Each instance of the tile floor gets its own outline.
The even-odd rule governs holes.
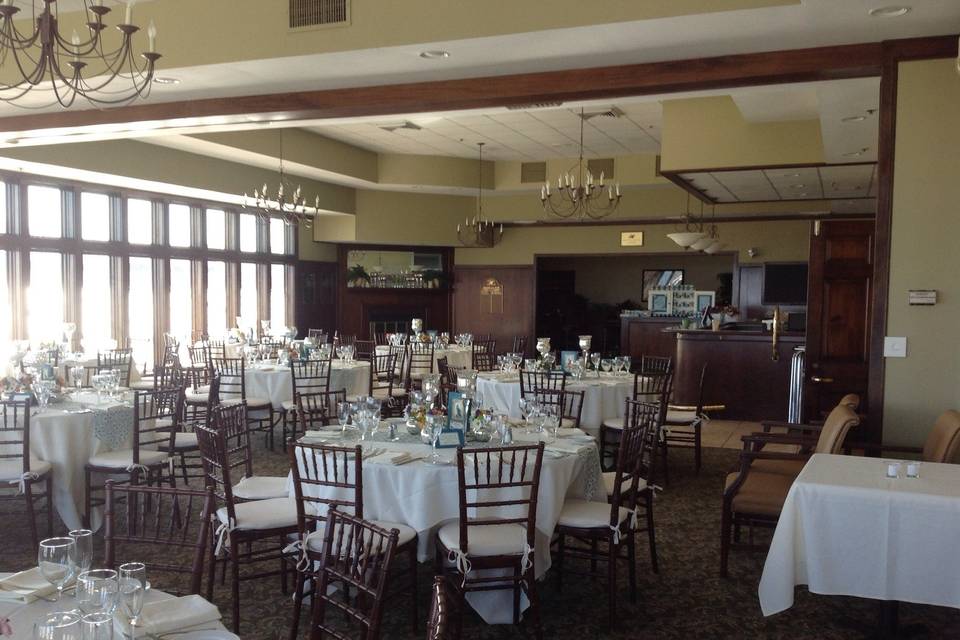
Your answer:
[[[702,426],[702,445],[705,447],[742,449],[741,436],[756,432],[762,431],[760,423],[756,422],[737,421],[733,420],[711,419]]]

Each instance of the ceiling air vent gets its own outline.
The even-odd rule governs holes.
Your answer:
[[[546,180],[546,162],[526,162],[521,164],[521,172],[520,183],[544,183]]]
[[[594,177],[599,177],[602,172],[605,180],[614,178],[614,171],[615,163],[613,158],[603,158],[601,159],[590,159],[587,163],[588,170]]]
[[[321,26],[342,26],[350,23],[350,0],[289,0],[289,27],[292,29]]]
[[[528,110],[546,108],[552,108],[562,106],[563,103],[559,101],[547,102],[533,103],[510,105],[505,106],[509,110]]]

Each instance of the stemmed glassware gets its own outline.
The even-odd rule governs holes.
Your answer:
[[[140,622],[140,615],[142,610],[145,590],[147,585],[146,580],[146,566],[142,563],[135,562],[119,565],[119,604],[124,615],[130,620],[131,634],[135,638],[135,628]]]
[[[601,366],[604,373],[610,373],[613,366],[613,360],[609,358],[605,358],[601,360]]]
[[[76,391],[77,398],[80,397],[85,370],[83,366],[72,366],[69,371]]]
[[[623,367],[623,357],[618,356],[613,359],[613,370],[616,375],[620,375]]]
[[[60,611],[43,614],[34,624],[34,640],[81,640],[81,615],[75,611]]]
[[[102,402],[102,396],[106,386],[106,379],[105,374],[96,374],[91,377],[92,385],[97,394],[97,400],[98,404]]]
[[[595,352],[590,355],[590,360],[597,374],[598,379],[600,376],[600,369],[601,355],[599,352]]]
[[[40,411],[45,410],[49,402],[51,394],[51,383],[46,380],[39,380],[31,385],[38,402]]]
[[[431,457],[427,460],[432,464],[442,464],[443,460],[437,450],[439,440],[444,424],[444,417],[431,414],[426,415],[426,428],[429,432],[432,450]]]
[[[352,403],[347,402],[339,402],[337,405],[337,415],[339,424],[342,432],[345,432],[348,424],[349,424],[353,411]]]
[[[77,575],[89,571],[93,562],[93,531],[86,529],[78,529],[69,531],[68,536],[76,542],[75,559]]]
[[[629,375],[631,368],[631,356],[622,356],[622,367],[625,375]]]
[[[56,537],[40,541],[38,552],[38,566],[44,578],[56,587],[57,591],[56,601],[60,600],[64,587],[76,574],[76,543],[74,539],[69,537]]]

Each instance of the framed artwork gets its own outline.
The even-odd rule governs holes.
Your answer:
[[[472,409],[472,401],[459,392],[452,391],[448,393],[447,402],[447,425],[445,430],[458,430],[462,433],[466,431],[469,425]]]
[[[560,362],[562,370],[569,373],[568,366],[570,362],[578,359],[581,353],[577,351],[568,351],[564,350],[566,351],[561,351],[560,358]]]
[[[642,282],[641,301],[649,301],[649,295],[651,290],[660,289],[665,289],[683,284],[684,280],[684,269],[644,269],[642,272]]]
[[[699,317],[703,314],[704,310],[715,306],[715,292],[711,291],[696,291],[695,294],[696,313]]]
[[[672,313],[672,291],[658,290],[650,290],[648,298],[648,310],[653,314],[668,315]]]

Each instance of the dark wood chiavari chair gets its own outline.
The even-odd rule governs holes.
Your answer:
[[[47,516],[47,536],[52,535],[53,517],[52,490],[53,470],[50,463],[36,458],[31,454],[30,429],[30,414],[32,402],[28,399],[0,401],[0,485],[18,487],[14,495],[0,495],[0,500],[11,502],[25,502],[31,539],[34,549],[39,543],[36,521],[37,502],[46,500]]]
[[[358,340],[360,339],[354,341],[354,356],[356,360],[370,361],[375,353],[376,347],[375,341],[371,340]]]
[[[342,346],[350,345],[354,345],[357,338],[356,334],[340,334],[337,343]]]
[[[595,577],[605,577],[596,571],[597,562],[605,562],[606,568],[609,625],[612,629],[616,622],[617,566],[624,558],[627,562],[631,603],[636,601],[635,518],[639,496],[648,489],[648,479],[643,474],[643,463],[646,443],[655,437],[656,419],[659,409],[658,405],[628,400],[626,408],[628,417],[617,456],[616,469],[610,482],[609,504],[579,500],[567,500],[561,512],[556,529],[557,587],[562,590],[562,577],[566,569],[565,562],[568,558],[590,560],[591,570],[584,575]],[[568,538],[585,544],[567,547]],[[606,548],[601,551],[598,542],[606,542]],[[655,552],[651,546],[652,555],[655,559]],[[626,558],[621,554],[625,548]]]
[[[214,376],[209,385],[205,403],[202,412],[194,412],[192,419],[182,419],[179,423],[179,428],[174,435],[173,457],[179,460],[179,464],[181,475],[185,484],[189,484],[190,479],[197,478],[204,478],[202,460],[199,454],[199,446],[194,428],[199,423],[209,426],[212,414],[212,408],[219,403],[219,377]],[[184,412],[186,416],[186,406]]]
[[[211,339],[206,341],[206,345],[208,361],[212,361],[214,359],[222,359],[226,357],[226,348],[224,340],[215,340]]]
[[[533,371],[524,369],[520,371],[520,381],[521,397],[526,397],[543,390],[550,390],[562,392],[566,389],[566,375],[561,371]]]
[[[405,405],[406,392],[397,373],[396,355],[391,353],[373,355],[371,359],[370,376],[370,395],[381,401],[383,417],[399,417]]]
[[[246,390],[246,366],[244,358],[223,358],[211,357],[211,374],[220,377],[220,403],[227,405],[245,403],[247,413],[248,427],[253,430],[264,434],[270,449],[274,451],[274,428],[276,423],[272,404],[268,398],[249,396]]]
[[[329,338],[329,334],[321,329],[308,329],[308,338],[313,339],[316,344],[324,344],[328,342]]]
[[[297,517],[295,504],[288,497],[243,501],[234,495],[234,474],[250,472],[249,437],[244,405],[226,406],[221,405],[213,409],[211,426],[197,425],[196,429],[207,482],[223,505],[215,512],[219,527],[211,542],[212,551],[210,559],[206,598],[212,602],[217,563],[229,564],[231,569],[232,607],[232,629],[239,634],[240,620],[240,582],[280,575],[282,594],[287,595],[287,563],[285,551],[288,536],[297,532]],[[259,565],[272,562],[279,563],[276,571],[263,570],[241,574],[240,566]],[[218,557],[222,552],[225,556],[221,561]]]
[[[638,370],[640,374],[649,373],[665,373],[673,369],[672,358],[668,357],[650,356],[645,355],[641,357]]]
[[[338,404],[347,402],[346,389],[342,389],[334,391],[307,393],[297,393],[296,397],[297,403],[297,417],[302,433],[312,430],[317,430],[321,428],[338,422],[338,414],[337,410]]]
[[[434,355],[434,344],[431,342],[412,341],[408,346],[407,351],[407,356],[409,360],[407,367],[407,382],[406,386],[408,390],[418,388],[423,375],[433,373],[435,364]]]
[[[696,474],[700,471],[702,462],[701,439],[702,426],[705,420],[704,407],[704,386],[707,370],[707,362],[701,368],[696,404],[691,406],[680,405],[676,406],[668,404],[664,424],[664,450],[669,446],[694,449],[695,468]]]
[[[297,565],[298,574],[294,618],[290,635],[291,640],[296,638],[306,582],[319,578],[314,566],[323,559],[319,536],[331,524],[327,518],[329,509],[350,510],[357,518],[363,518],[363,468],[361,447],[339,447],[317,444],[299,443],[291,447],[290,464],[294,481],[294,494],[296,499],[301,552]],[[411,624],[415,632],[417,627],[417,553],[418,543],[416,531],[405,524],[373,520],[371,525],[397,531],[396,554],[406,554],[408,581],[406,591],[410,598]]]
[[[389,531],[364,520],[332,509],[329,515],[323,541],[323,550],[316,590],[316,604],[313,609],[311,639],[318,639],[327,636],[343,640],[360,637],[366,640],[377,640],[380,636],[380,628],[388,575],[397,545],[398,534],[396,530]],[[361,627],[359,633],[344,635],[327,624],[327,608],[336,610],[346,616],[355,627]],[[340,596],[328,593],[328,587],[339,583],[346,590],[352,589],[364,596],[348,603]]]
[[[461,633],[459,625],[460,617],[457,612],[459,607],[448,581],[442,576],[435,576],[431,594],[431,608],[428,621],[426,640],[459,640]]]
[[[94,474],[124,477],[124,481],[134,485],[143,483],[150,484],[166,481],[175,486],[174,476],[169,470],[168,462],[174,447],[175,434],[178,429],[183,409],[183,391],[179,388],[151,391],[134,391],[131,448],[99,453],[88,459],[84,469],[85,482],[84,501],[84,524],[89,527],[93,507],[103,505],[103,499],[95,498],[94,494],[103,490],[103,485],[94,485]]]
[[[585,395],[585,391],[565,389],[563,393],[562,404],[560,416],[561,420],[560,426],[566,428],[580,428]]]
[[[115,349],[97,352],[97,373],[115,369],[120,372],[119,381],[119,385],[125,387],[129,387],[131,374],[132,362],[132,349],[127,348],[123,349]]]
[[[265,355],[262,350],[260,353],[269,359],[273,360],[277,359],[279,354],[285,347],[285,338],[278,338],[262,337],[259,343],[260,349],[265,349],[266,353]]]
[[[457,449],[459,504],[460,517],[438,529],[436,540],[436,575],[455,575],[461,601],[468,592],[506,589],[514,592],[514,623],[519,624],[520,614],[518,603],[521,590],[527,595],[530,605],[528,618],[533,620],[536,638],[542,638],[539,600],[536,583],[534,548],[538,494],[544,446],[542,442],[535,446],[494,447],[469,450],[469,465],[462,446]],[[478,575],[488,569],[509,570],[509,574],[497,576]],[[452,568],[446,566],[455,557]]]
[[[332,363],[330,359],[320,360],[313,360],[295,359],[290,361],[290,368],[292,381],[291,394],[291,399],[282,402],[282,447],[286,450],[287,439],[296,439],[296,430],[297,422],[296,415],[298,394],[324,393],[329,391]]]
[[[395,368],[398,378],[399,386],[403,387],[405,391],[410,391],[409,383],[408,368],[409,362],[407,348],[406,344],[389,345],[389,353],[395,357],[396,364]]]
[[[497,369],[497,363],[496,340],[489,340],[477,341],[475,340],[472,345],[471,356],[472,354],[472,368],[480,372],[493,371]]]
[[[148,562],[148,571],[152,576],[158,572],[178,577],[178,583],[187,581],[186,589],[174,589],[176,595],[200,594],[204,569],[204,558],[211,534],[211,521],[215,508],[215,500],[212,488],[208,487],[203,491],[180,488],[152,487],[128,485],[115,485],[114,481],[108,480],[105,487],[106,496],[104,513],[105,565],[114,570],[127,559],[147,557],[157,560]],[[172,552],[157,554],[158,547]],[[185,555],[182,550],[192,550],[191,554]]]
[[[526,357],[527,336],[514,336],[512,343],[512,353],[518,353]]]
[[[673,374],[671,369],[664,372],[655,372],[649,371],[645,373],[638,372],[634,374],[634,381],[631,399],[642,402],[655,403],[660,407],[659,424],[663,424],[666,416],[666,412],[672,387]],[[610,462],[616,460],[618,443],[624,422],[624,418],[607,418],[601,425],[598,445],[600,449],[601,462],[605,470],[609,470]],[[660,447],[664,465],[666,464],[665,449]],[[662,437],[658,427],[658,441]]]

